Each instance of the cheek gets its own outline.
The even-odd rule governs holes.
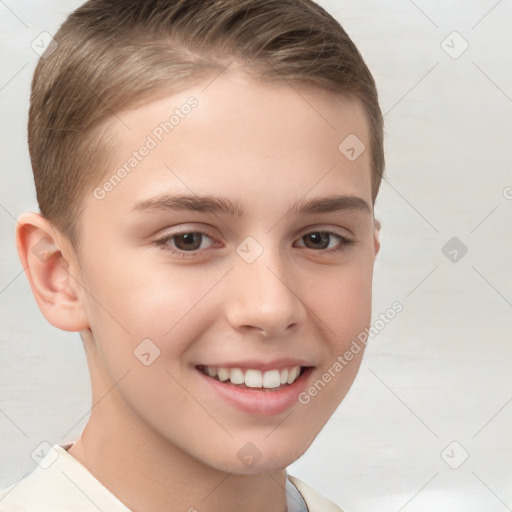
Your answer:
[[[325,338],[329,340],[330,348],[338,352],[343,350],[362,331],[368,326],[371,320],[372,278],[372,265],[367,262],[361,260],[354,264],[339,267],[310,283],[310,286],[306,286],[305,301],[311,308],[318,320],[318,325],[322,327]]]
[[[84,273],[87,291],[86,300],[91,329],[102,349],[117,360],[122,359],[124,353],[126,359],[133,358],[133,352],[144,339],[151,339],[161,352],[162,360],[167,356],[175,358],[181,355],[196,335],[212,321],[211,315],[205,308],[205,298],[226,271],[214,269],[199,274],[193,266],[166,265],[159,262],[150,261],[143,264],[139,261],[124,259],[121,264],[96,266],[91,258],[90,270]]]
[[[118,388],[123,400],[133,412],[154,422],[162,421],[168,423],[173,412],[161,407],[163,403],[172,403],[172,409],[189,410],[195,404],[178,383],[186,381],[188,368],[183,363],[182,356],[211,319],[201,300],[218,279],[216,275],[204,275],[200,281],[185,270],[158,265],[146,267],[132,263],[125,259],[121,265],[103,266],[100,273],[93,264],[86,273],[87,305],[91,328],[99,356],[98,363],[107,374],[112,383],[121,382]]]
[[[322,362],[316,372],[314,380],[299,398],[300,407],[304,408],[307,419],[311,419],[311,432],[318,430],[315,422],[321,421],[323,425],[341,402],[352,385],[358,372],[364,352],[365,344],[359,341],[358,336],[366,330],[371,323],[372,273],[372,263],[362,258],[357,264],[340,267],[328,278],[317,281],[314,287],[309,288],[308,299],[313,312],[311,316],[317,327],[317,334],[323,339],[324,345]]]
[[[119,258],[119,254],[115,259],[110,254],[105,255],[105,262],[99,262],[97,255],[90,254],[87,259],[88,265],[84,272],[85,285],[88,291],[88,304],[90,311],[90,318],[103,323],[102,328],[108,328],[108,324],[115,323],[129,333],[136,332],[140,333],[141,324],[154,325],[147,320],[155,320],[147,317],[156,309],[165,310],[173,300],[173,288],[166,285],[165,280],[159,280],[157,275],[152,274],[148,268],[140,265],[139,261],[127,257]],[[162,301],[164,288],[166,300]]]

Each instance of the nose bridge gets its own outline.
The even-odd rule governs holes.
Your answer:
[[[231,284],[226,304],[226,311],[227,319],[235,329],[252,330],[275,336],[284,333],[286,329],[301,323],[305,313],[303,304],[293,291],[293,282],[289,282],[291,273],[285,271],[287,266],[278,247],[268,244],[261,244],[251,237],[247,237],[237,248],[237,253],[231,277]]]

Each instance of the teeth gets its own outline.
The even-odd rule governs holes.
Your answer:
[[[290,384],[294,382],[297,378],[300,372],[300,367],[293,367],[289,370],[288,374],[287,383]]]
[[[218,368],[218,377],[220,381],[225,381],[229,379],[229,371],[225,368]]]
[[[280,386],[281,385],[281,381],[280,372],[277,370],[272,370],[264,373],[263,378],[263,387],[268,388],[275,388]]]
[[[300,373],[300,365],[279,370],[276,369],[263,372],[257,369],[251,369],[243,370],[239,368],[206,367],[204,372],[213,378],[217,377],[222,382],[229,380],[234,385],[244,384],[248,387],[253,388],[261,388],[272,389],[280,387],[281,385],[292,384],[298,377]]]
[[[262,372],[258,370],[247,370],[245,373],[245,382],[246,386],[256,388],[261,388],[263,384],[263,381]]]
[[[244,382],[244,374],[242,370],[238,368],[234,368],[232,369],[231,369],[229,374],[230,376],[230,380],[232,384],[243,384]]]

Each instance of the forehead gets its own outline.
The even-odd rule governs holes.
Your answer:
[[[326,190],[362,196],[371,203],[369,134],[365,112],[357,100],[311,86],[283,81],[257,81],[243,74],[230,72],[212,78],[178,93],[156,99],[112,117],[107,127],[108,139],[112,139],[111,166],[99,183],[100,187],[111,182],[104,203],[133,201],[138,202],[168,190],[185,193],[231,194],[235,200],[242,194],[254,198],[258,193],[279,199],[283,192],[300,197],[317,186]]]

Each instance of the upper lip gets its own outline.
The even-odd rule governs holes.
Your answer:
[[[262,371],[275,370],[273,369],[281,370],[285,368],[295,367],[296,366],[307,367],[314,366],[309,362],[294,358],[285,358],[266,362],[252,360],[246,360],[234,362],[211,363],[205,364],[203,363],[195,365],[197,366],[224,368],[256,369]]]

